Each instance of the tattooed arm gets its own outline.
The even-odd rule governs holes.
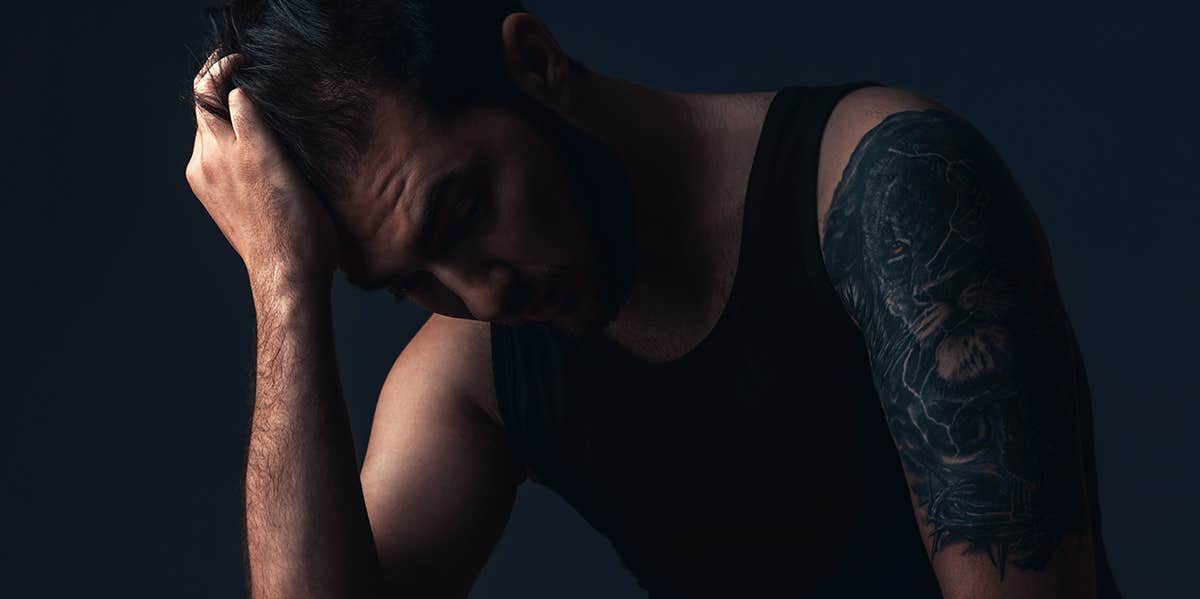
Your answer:
[[[1006,166],[978,131],[951,113],[936,108],[894,111],[861,137],[849,157],[822,224],[822,251],[834,287],[865,337],[876,387],[909,483],[915,515],[945,597],[1094,597],[1094,562],[1079,439],[1078,402],[1086,387],[1077,364],[1076,345],[1055,284],[1047,248],[1034,214]]]

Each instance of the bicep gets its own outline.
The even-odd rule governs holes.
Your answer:
[[[1093,579],[1090,533],[1078,431],[1077,405],[1085,387],[1077,364],[1074,339],[1059,296],[1039,226],[1013,177],[984,138],[963,120],[939,109],[894,113],[864,136],[850,157],[825,219],[822,248],[832,282],[867,341],[875,384],[908,479],[916,516],[939,579],[950,597],[966,592],[972,596],[1067,596],[1060,584],[1084,592]]]
[[[507,522],[519,480],[503,433],[472,400],[463,398],[463,387],[453,377],[488,375],[487,364],[474,364],[483,353],[463,346],[475,342],[449,328],[460,325],[434,315],[399,356],[381,391],[361,476],[365,499],[382,566],[390,583],[399,591],[407,590],[426,596],[466,596]]]

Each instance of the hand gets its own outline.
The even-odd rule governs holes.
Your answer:
[[[255,107],[239,88],[229,91],[227,103],[232,122],[228,122],[196,106],[197,128],[193,153],[185,171],[189,185],[246,265],[252,285],[283,282],[304,284],[331,277],[338,264],[336,231],[328,214],[318,201],[312,188],[285,155],[271,131],[263,124]],[[240,59],[240,55],[232,54],[216,60],[215,52],[196,76],[194,86],[195,93],[218,97],[224,79]]]

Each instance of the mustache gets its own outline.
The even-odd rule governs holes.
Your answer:
[[[530,307],[534,303],[548,296],[552,290],[566,288],[578,275],[578,265],[552,265],[538,268],[518,281],[513,287],[507,301],[507,309],[505,313],[514,317]]]

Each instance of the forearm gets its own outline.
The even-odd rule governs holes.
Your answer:
[[[185,172],[189,185],[248,269],[257,319],[255,394],[245,476],[246,528],[250,591],[256,599],[277,598],[369,597],[377,594],[380,567],[362,493],[348,417],[341,393],[334,351],[330,291],[332,275],[340,264],[338,231],[309,182],[290,160],[244,89],[233,86],[230,76],[242,61],[240,53],[222,54],[224,46],[212,53],[194,79],[197,127],[192,156]]]
[[[329,281],[302,284],[273,277],[251,282],[257,319],[256,389],[246,468],[246,524],[251,593],[254,598],[297,597],[368,597],[377,589],[378,561],[363,498],[348,417],[341,392],[334,347]]]

